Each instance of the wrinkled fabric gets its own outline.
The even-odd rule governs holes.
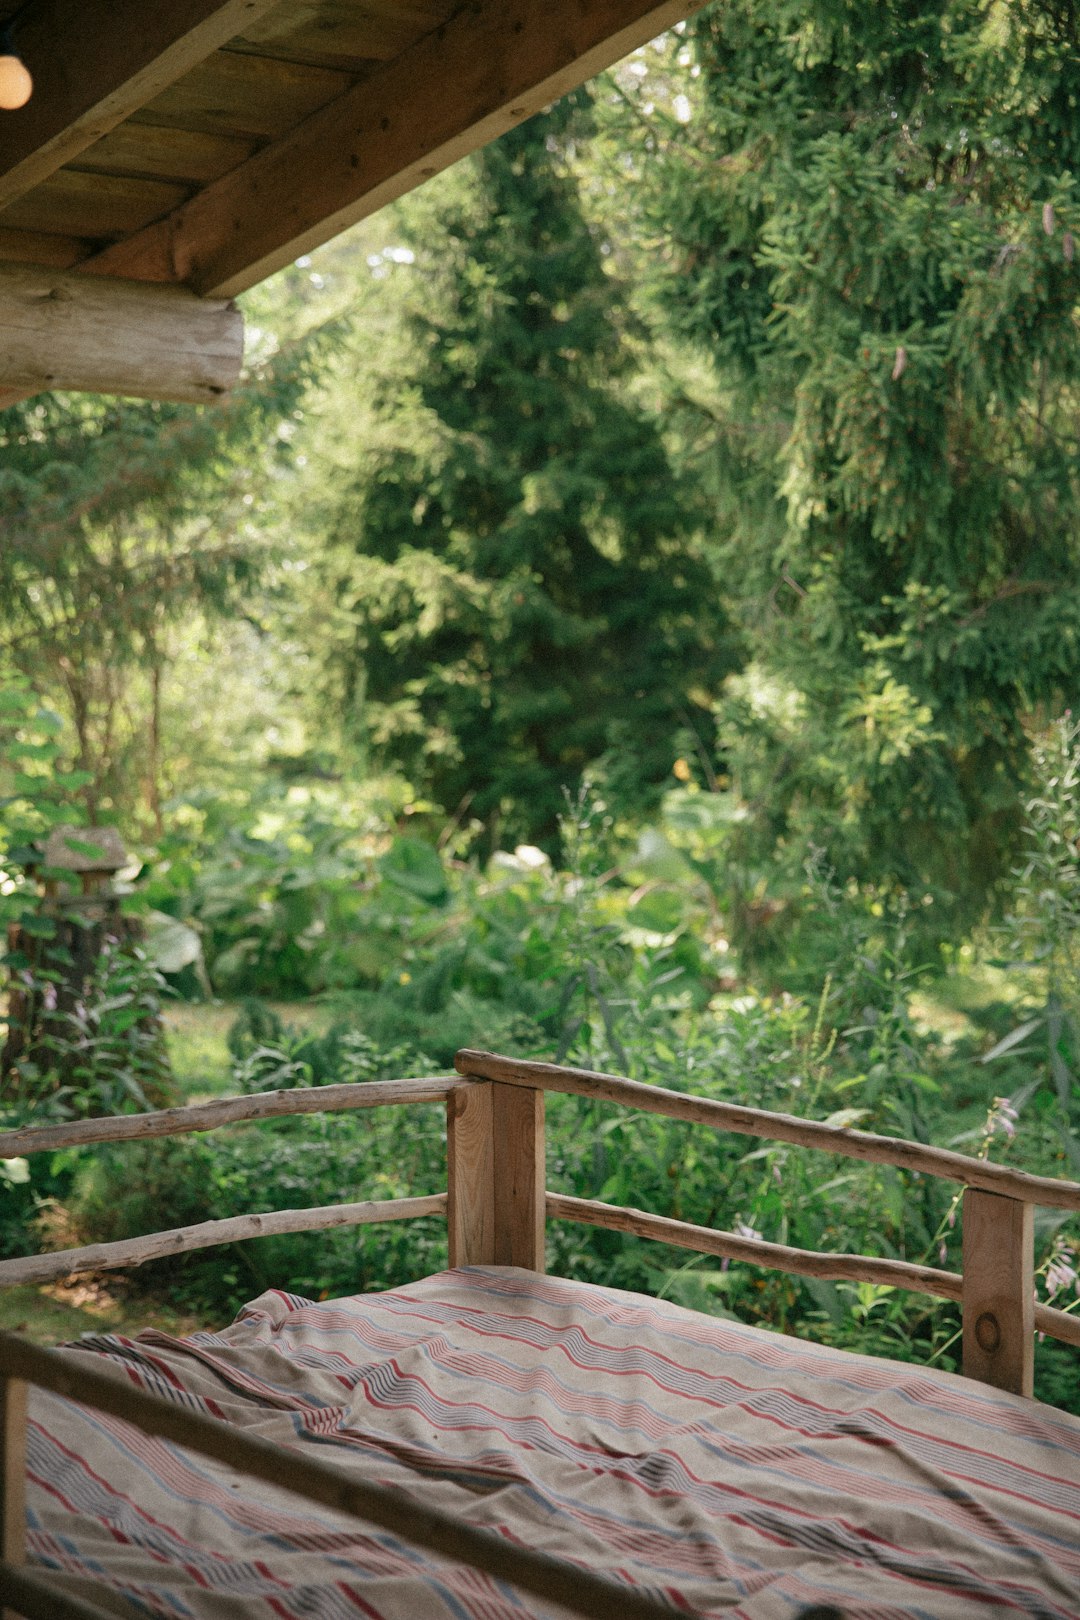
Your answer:
[[[956,1376],[832,1350],[638,1296],[508,1268],[471,1268],[443,1273],[391,1292],[316,1303],[274,1290],[258,1298],[224,1331],[177,1339],[158,1332],[87,1338],[65,1353],[140,1387],[536,1547],[680,1602],[689,1613],[752,1620],[793,1620],[806,1604],[832,1603],[853,1620],[1079,1619],[1080,1615],[1080,1419]],[[410,1547],[390,1534],[341,1517],[40,1390],[32,1395],[28,1474],[29,1558],[60,1585],[122,1616],[195,1617],[199,1620],[506,1620],[566,1613]]]

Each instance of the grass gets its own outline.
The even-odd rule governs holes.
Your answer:
[[[87,1333],[112,1333],[131,1336],[148,1327],[181,1337],[211,1325],[201,1318],[178,1309],[165,1297],[146,1293],[123,1278],[78,1277],[56,1284],[0,1289],[0,1330],[20,1332],[38,1344],[52,1345],[74,1340]],[[226,1093],[231,1089],[227,1035],[241,1007],[237,1002],[190,1003],[177,1001],[166,1004],[163,1013],[169,1057],[178,1090],[186,1103]],[[287,1023],[304,1028],[325,1026],[330,1020],[325,1008],[315,1001],[304,1003],[273,1003],[274,1009]]]
[[[13,1287],[0,1291],[0,1330],[20,1332],[36,1343],[50,1345],[76,1339],[84,1333],[115,1333],[128,1336],[150,1326],[181,1337],[207,1324],[170,1306],[167,1300],[133,1293],[129,1296],[122,1284],[110,1286],[96,1278],[81,1278],[51,1285]]]
[[[225,1093],[231,1090],[227,1036],[243,1005],[237,1001],[192,1002],[172,1001],[165,1004],[163,1014],[170,1065],[178,1088],[186,1102],[195,1102]],[[267,1004],[286,1023],[302,1029],[325,1029],[331,1021],[330,1013],[320,1001],[274,1002]]]

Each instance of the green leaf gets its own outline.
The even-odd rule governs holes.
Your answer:
[[[151,910],[144,917],[144,944],[148,958],[161,973],[174,974],[199,961],[202,955],[202,941],[197,931],[178,919],[159,911]]]
[[[53,938],[56,934],[56,921],[50,917],[38,915],[24,915],[19,922],[23,931],[33,937],[47,939]]]
[[[448,883],[440,856],[432,846],[416,839],[397,837],[378,865],[385,882],[433,905],[443,902],[448,897]]]
[[[1042,1014],[1018,1026],[1001,1040],[987,1053],[982,1056],[981,1062],[988,1063],[1019,1047],[1027,1038],[1045,1022],[1045,1018]]]

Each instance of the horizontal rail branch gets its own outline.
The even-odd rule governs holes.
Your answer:
[[[787,1142],[855,1159],[886,1164],[1028,1202],[1080,1212],[1080,1183],[1041,1176],[966,1156],[950,1150],[690,1095],[604,1073],[516,1059],[468,1049],[457,1052],[454,1065],[464,1078],[489,1080],[596,1098],[689,1122],[768,1140]]]
[[[174,1136],[207,1131],[226,1124],[308,1114],[362,1109],[380,1106],[443,1102],[461,1082],[457,1077],[435,1077],[376,1082],[357,1082],[274,1091],[252,1096],[233,1097],[146,1113],[104,1117],[0,1132],[0,1158],[10,1158],[73,1146]]]
[[[592,1620],[693,1620],[686,1610],[545,1553],[515,1545],[494,1532],[473,1527],[457,1515],[413,1501],[403,1492],[356,1478],[324,1462],[307,1457],[291,1446],[283,1447],[139,1389],[109,1373],[88,1367],[86,1354],[73,1362],[64,1353],[39,1347],[15,1335],[0,1332],[0,1375],[20,1379],[133,1424],[138,1428],[310,1501],[366,1522],[457,1564],[465,1564]]]
[[[116,1611],[111,1609],[107,1611],[86,1599],[74,1596],[55,1587],[48,1579],[23,1569],[15,1569],[10,1566],[0,1566],[0,1605],[27,1620],[116,1620]]]
[[[962,1303],[962,1275],[899,1260],[804,1250],[703,1227],[618,1206],[548,1192],[546,1204],[548,1218],[593,1225],[766,1268],[829,1280],[866,1281],[925,1293]],[[1080,1317],[1040,1303],[1034,1304],[1035,1330],[1080,1348]]]
[[[1034,1310],[1034,1324],[1036,1331],[1076,1347],[1080,1348],[1080,1316],[1036,1302]]]
[[[865,1281],[913,1290],[960,1302],[962,1295],[962,1275],[899,1260],[805,1250],[704,1227],[594,1200],[547,1193],[547,1213],[550,1218],[594,1225],[771,1269],[829,1280]]]
[[[447,1194],[332,1205],[254,1214],[209,1221],[131,1239],[0,1261],[0,1287],[48,1281],[78,1273],[137,1267],[157,1259],[253,1238],[412,1219],[447,1213]]]

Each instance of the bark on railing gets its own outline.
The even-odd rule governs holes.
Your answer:
[[[598,1226],[762,1267],[829,1280],[866,1281],[919,1292],[963,1303],[963,1275],[903,1261],[850,1254],[803,1250],[616,1206],[548,1192],[546,1202],[548,1218]],[[1034,1330],[1080,1348],[1080,1316],[1036,1302],[1034,1306]]]
[[[446,1193],[393,1200],[359,1202],[253,1214],[209,1221],[134,1238],[0,1261],[0,1287],[43,1282],[78,1273],[138,1267],[151,1261],[228,1243],[263,1237],[411,1219],[447,1213]]]
[[[593,1200],[547,1193],[547,1217],[593,1225],[771,1269],[829,1280],[865,1281],[913,1290],[960,1302],[962,1295],[962,1275],[904,1261],[851,1254],[806,1250],[722,1231]]]
[[[455,1067],[464,1078],[493,1081],[596,1098],[676,1119],[772,1141],[780,1141],[856,1159],[884,1164],[1033,1203],[1080,1212],[1080,1183],[1036,1175],[963,1155],[954,1151],[682,1093],[609,1074],[504,1057],[482,1051],[462,1050],[455,1056]]]
[[[398,1490],[357,1478],[341,1469],[247,1433],[235,1427],[139,1389],[113,1374],[88,1368],[85,1356],[74,1365],[62,1352],[44,1349],[4,1332],[0,1336],[0,1378],[21,1380],[136,1425],[141,1431],[180,1445],[299,1497],[379,1527],[408,1542],[457,1563],[470,1566],[590,1620],[692,1620],[685,1609],[554,1556],[512,1543],[493,1531],[475,1528],[457,1515],[417,1502]],[[21,1438],[13,1429],[2,1433],[4,1445],[18,1452]],[[58,1603],[53,1615],[64,1613]]]
[[[358,1082],[274,1091],[251,1096],[230,1097],[203,1103],[137,1114],[103,1117],[0,1132],[0,1158],[9,1158],[74,1146],[154,1138],[209,1131],[223,1125],[274,1118],[406,1104],[443,1102],[462,1082],[456,1077],[430,1077],[378,1082]]]

